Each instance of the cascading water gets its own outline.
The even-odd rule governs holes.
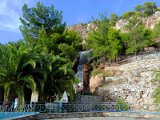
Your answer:
[[[90,60],[90,56],[91,50],[89,50],[85,51],[79,52],[78,58],[77,56],[76,59],[74,62],[74,63],[77,62],[76,65],[77,65],[76,69],[77,67],[77,73],[76,71],[75,77],[79,79],[80,82],[78,84],[74,85],[75,88],[79,93],[82,89],[83,91],[83,81],[84,83],[83,76],[83,65],[88,63]]]

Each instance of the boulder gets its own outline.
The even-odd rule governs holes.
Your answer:
[[[97,75],[92,77],[91,76],[90,83],[90,92],[92,93],[96,93],[98,91],[96,91],[98,88],[103,82],[104,81],[102,76],[101,75]]]

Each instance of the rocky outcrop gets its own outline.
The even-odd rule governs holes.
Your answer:
[[[81,23],[71,26],[70,25],[67,29],[75,31],[79,33],[82,38],[82,44],[85,44],[86,42],[86,38],[88,37],[88,33],[94,30],[98,29],[96,25],[94,23],[90,22],[91,23],[85,24]]]
[[[103,78],[101,77],[98,78],[98,76],[94,77],[97,79],[91,78],[90,83],[90,87],[92,87],[92,92],[93,92],[101,96],[103,96],[103,100],[106,102],[113,102],[118,101],[116,100],[120,98],[122,99],[135,109],[140,109],[154,111],[155,107],[153,103],[152,93],[155,87],[151,82],[151,81],[154,77],[154,72],[160,69],[160,52],[156,53],[154,53],[147,55],[143,55],[136,57],[129,58],[129,63],[113,66],[106,66],[104,70],[109,72],[109,77],[105,77],[105,79],[101,79]]]
[[[160,11],[155,12],[152,16],[150,16],[145,18],[144,17],[142,21],[143,21],[145,27],[151,29],[153,29],[154,28],[156,24],[160,22]],[[122,32],[125,32],[124,27],[127,23],[127,20],[121,19],[117,21],[115,27],[118,31],[119,30],[121,29]]]
[[[123,19],[121,19],[117,21],[115,27],[117,30],[124,29],[123,27],[126,25],[127,25],[128,21],[127,23],[127,20]]]
[[[90,22],[91,23],[87,23],[85,24],[81,23],[71,26],[68,27],[69,30],[78,31],[76,32],[80,33],[80,35],[84,41],[87,37],[88,36],[88,32],[90,32],[94,30],[98,29],[96,25],[94,23]],[[153,29],[156,24],[160,22],[160,11],[156,11],[158,12],[154,12],[156,13],[152,15],[152,16],[144,18],[143,21],[146,28]],[[115,27],[115,29],[120,30],[123,32],[127,32],[124,27],[128,22],[126,21],[128,20],[122,19],[121,19],[117,21]]]
[[[87,24],[84,24],[81,23],[71,26],[68,27],[69,30],[77,31],[84,40],[86,38],[88,33],[87,28]]]
[[[92,23],[84,24],[81,23],[68,27],[69,31],[70,30],[76,31],[81,34],[79,35],[84,39],[86,39],[88,35],[88,32],[90,32],[97,29],[97,27],[94,23],[90,22]]]
[[[90,92],[92,93],[96,93],[99,91],[97,91],[100,85],[103,84],[104,80],[103,82],[103,78],[102,75],[99,75],[91,77],[90,82]]]
[[[89,32],[95,30],[97,30],[98,29],[96,25],[97,24],[92,23],[88,23],[87,26],[87,31]]]
[[[145,20],[145,27],[151,29],[153,29],[156,24],[160,22],[160,11],[156,11],[158,12],[155,12],[155,14],[147,18],[145,18],[144,22]]]

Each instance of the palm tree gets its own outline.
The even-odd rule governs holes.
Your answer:
[[[71,64],[64,58],[59,56],[55,56],[52,52],[49,53],[45,46],[37,45],[33,47],[34,46],[27,46],[27,44],[22,41],[21,42],[15,43],[11,43],[7,45],[1,46],[0,47],[0,85],[4,90],[4,103],[7,103],[8,99],[12,99],[16,97],[18,97],[20,101],[21,105],[22,104],[24,103],[25,93],[26,88],[31,91],[37,91],[39,95],[39,101],[41,102],[45,100],[46,100],[49,95],[48,91],[52,91],[53,88],[54,92],[60,96],[62,95],[64,91],[66,91],[70,94],[70,98],[72,99],[74,94],[73,83],[75,82],[73,69],[72,71],[71,66]]]
[[[52,71],[48,74],[48,78],[45,85],[45,89],[48,88],[49,88],[48,91],[44,91],[47,92],[48,92],[51,94],[57,94],[59,98],[60,96],[61,98],[61,96],[64,92],[65,90],[69,95],[71,96],[69,96],[72,101],[75,93],[74,92],[73,84],[76,82],[77,82],[74,76],[74,72],[71,67],[71,64],[67,63],[66,64],[66,59],[62,58],[63,57],[56,56],[54,60],[53,62],[52,60]],[[51,92],[53,92],[54,90],[54,93],[50,93]]]
[[[35,62],[33,59],[27,58],[28,51],[26,48],[25,44],[22,42],[19,43],[17,44],[12,43],[9,44],[4,47],[0,47],[0,54],[1,58],[0,63],[1,61],[0,68],[0,85],[3,86],[4,92],[4,104],[8,102],[8,98],[10,97],[10,99],[17,97],[18,97],[20,101],[20,105],[24,103],[24,88],[26,87],[34,91],[36,90],[36,84],[33,78],[33,76],[26,73],[25,68],[31,66],[29,67],[35,68]],[[18,44],[19,44],[21,45],[19,46]]]
[[[36,65],[35,69],[29,70],[28,73],[29,74],[33,75],[35,81],[37,85],[37,88],[40,88],[37,90],[39,93],[39,102],[47,101],[50,94],[57,94],[60,96],[66,91],[70,94],[71,100],[73,97],[74,91],[73,87],[73,83],[75,82],[73,69],[72,71],[71,66],[72,65],[68,63],[68,60],[58,55],[54,55],[52,52],[48,52],[48,50],[46,46],[44,46],[37,44],[39,45],[34,46],[33,50],[32,48],[32,54],[35,56],[29,57],[36,61]],[[53,92],[54,90],[54,93]]]

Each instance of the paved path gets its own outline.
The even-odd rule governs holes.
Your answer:
[[[70,118],[56,119],[42,119],[45,120],[160,120],[160,119],[156,118],[134,118],[120,117],[90,117],[86,118]]]

